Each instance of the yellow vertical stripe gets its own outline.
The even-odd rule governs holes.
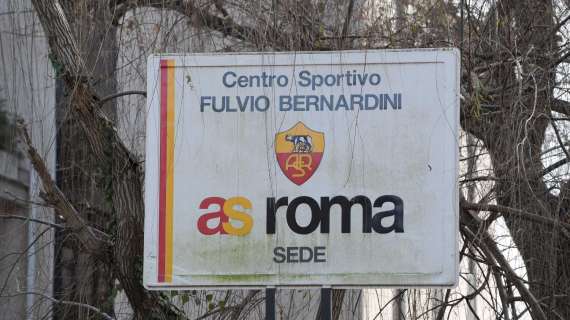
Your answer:
[[[165,239],[165,282],[172,282],[173,248],[173,177],[174,156],[175,120],[175,109],[174,104],[175,100],[175,88],[174,67],[175,65],[173,60],[169,60],[168,63],[167,75],[168,79],[167,90],[167,156],[166,199],[166,209],[165,226],[166,230]]]

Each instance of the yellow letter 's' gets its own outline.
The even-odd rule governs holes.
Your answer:
[[[247,198],[243,197],[233,197],[226,200],[224,204],[223,209],[224,213],[230,218],[230,222],[224,222],[223,227],[226,232],[233,235],[242,236],[249,234],[252,228],[253,224],[253,220],[251,216],[243,211],[239,211],[234,208],[237,204],[245,210],[252,208],[252,204]],[[232,218],[242,222],[243,226],[239,228],[234,227],[231,223]]]

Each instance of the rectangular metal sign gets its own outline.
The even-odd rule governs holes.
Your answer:
[[[148,107],[146,149],[144,285],[151,289],[196,287],[269,286],[454,286],[458,276],[457,232],[458,228],[458,186],[459,52],[454,49],[423,49],[419,50],[379,50],[305,53],[197,54],[151,56],[148,61]]]

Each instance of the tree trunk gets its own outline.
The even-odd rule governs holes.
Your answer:
[[[103,172],[96,162],[88,145],[83,142],[87,139],[80,125],[70,115],[70,91],[62,79],[57,79],[56,86],[58,133],[57,146],[58,166],[57,179],[59,187],[80,212],[83,219],[91,225],[107,231],[112,227],[111,203],[110,196],[105,195],[107,176],[111,177],[111,172]],[[104,258],[81,248],[68,230],[57,230],[56,235],[56,265],[54,279],[54,295],[57,299],[78,302],[95,306],[107,314],[113,314],[113,295],[114,279],[112,271]],[[86,64],[90,79],[98,93],[105,96],[116,93],[115,71],[118,51],[116,40],[116,28],[111,24],[112,18],[106,1],[64,1],[66,15],[74,17],[71,23],[75,38],[78,39],[79,50]],[[58,319],[90,319],[91,312],[86,309],[64,304],[57,304],[54,313]],[[114,100],[104,105],[105,113],[111,118],[115,118]]]
[[[81,124],[84,134],[99,167],[112,173],[111,180],[109,184],[113,213],[116,217],[113,251],[110,255],[109,266],[114,267],[114,272],[121,284],[135,313],[135,319],[174,319],[181,315],[179,311],[157,293],[147,291],[142,285],[143,229],[144,211],[142,193],[142,169],[139,163],[123,144],[112,124],[101,110],[100,101],[87,76],[88,72],[59,1],[31,0],[49,41],[50,51],[55,64],[60,68],[62,78],[70,92],[70,116]]]
[[[541,151],[548,123],[555,79],[555,66],[552,62],[557,60],[550,53],[555,52],[556,40],[551,31],[554,27],[553,10],[551,1],[531,1],[503,0],[497,4],[500,43],[514,56],[515,63],[504,63],[500,71],[493,74],[497,93],[492,97],[500,111],[487,116],[483,115],[479,123],[467,123],[463,125],[484,142],[489,152],[496,180],[497,203],[559,220],[563,199],[551,195],[542,177],[543,167],[541,157]],[[505,215],[505,221],[526,266],[531,293],[539,301],[549,320],[557,318],[556,312],[563,319],[570,319],[570,305],[567,300],[570,295],[570,276],[569,272],[570,240],[559,233],[559,229],[546,227],[524,219]]]

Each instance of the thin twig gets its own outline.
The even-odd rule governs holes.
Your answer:
[[[505,271],[505,275],[515,286],[526,302],[530,304],[533,316],[541,320],[545,320],[547,319],[538,301],[521,280],[516,274],[506,259],[496,245],[496,244],[489,235],[487,231],[476,234],[471,231],[467,225],[463,225],[462,228],[463,232],[468,236],[469,240],[476,244],[485,252],[488,258],[492,259]],[[471,222],[475,222],[474,218],[471,218]]]
[[[58,304],[62,304],[67,305],[76,306],[80,308],[84,308],[94,312],[101,316],[107,320],[116,320],[112,317],[98,308],[94,306],[78,302],[73,301],[61,300],[56,299],[48,295],[44,294],[40,292],[28,291],[29,292],[24,292],[11,295],[3,295],[0,297],[7,298],[14,297],[22,295],[36,295],[51,301],[52,302]]]
[[[348,33],[350,25],[351,18],[353,13],[354,4],[355,0],[350,0],[349,5],[348,3],[347,14],[344,23],[341,35],[341,50],[344,46],[344,43]]]
[[[29,222],[33,222],[50,226],[50,227],[62,229],[65,228],[64,226],[46,221],[25,216],[11,215],[0,214],[0,218],[3,219],[14,219],[23,220]]]

